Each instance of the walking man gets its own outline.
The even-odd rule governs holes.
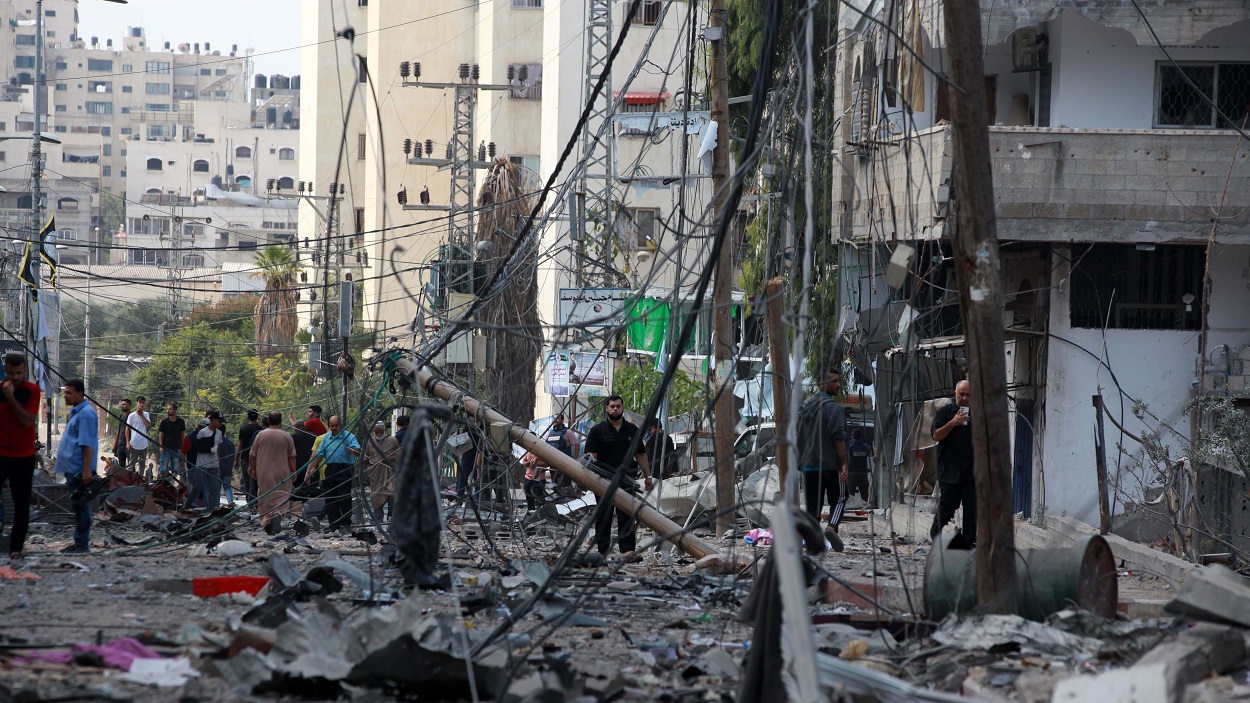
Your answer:
[[[654,486],[644,444],[639,440],[633,456],[629,456],[629,449],[639,431],[637,426],[624,419],[624,408],[621,396],[613,394],[606,399],[606,419],[592,427],[587,436],[585,451],[599,461],[614,469],[624,466],[626,475],[636,479],[640,468],[648,492]],[[628,512],[602,505],[595,527],[596,546],[600,555],[606,557],[611,548],[611,529],[613,511],[616,516],[618,547],[624,560],[634,560],[636,545],[636,525],[634,517]]]
[[[375,513],[380,519],[382,506],[388,506],[387,515],[393,517],[394,501],[394,468],[400,449],[400,445],[396,437],[386,434],[386,426],[384,422],[376,422],[365,448],[365,457],[366,473],[369,483],[370,502]]]
[[[963,537],[975,545],[977,536],[976,496],[974,474],[974,458],[970,420],[970,384],[966,379],[956,385],[954,394],[955,402],[944,405],[936,411],[930,434],[938,443],[937,477],[940,490],[938,511],[931,529],[931,537],[936,539],[945,525],[953,519],[956,510],[962,505],[963,511]]]
[[[240,488],[248,501],[257,496],[257,487],[249,468],[249,452],[251,444],[255,437],[262,429],[259,422],[259,412],[250,408],[247,412],[247,422],[241,426],[238,435],[237,451],[240,456]]]
[[[545,437],[548,444],[566,455],[575,459],[579,457],[581,447],[577,436],[565,423],[565,414],[557,413],[551,426],[548,430]],[[570,489],[573,485],[571,479],[556,471],[555,478],[555,488],[560,489]]]
[[[846,482],[849,477],[849,471],[844,410],[834,397],[841,387],[839,370],[825,369],[819,375],[821,391],[808,398],[800,411],[798,428],[799,464],[803,476],[807,512],[819,521],[826,496],[830,507],[830,517],[825,536],[835,551],[843,552],[843,544],[837,532],[846,498]]]
[[[84,494],[92,482],[94,474],[94,464],[98,451],[98,416],[85,397],[85,385],[82,379],[69,379],[63,389],[63,397],[67,406],[71,408],[67,422],[63,432],[56,459],[55,472],[66,476],[66,484],[71,496],[77,496],[73,501],[75,524],[73,543],[61,552],[73,554],[85,554],[90,552],[91,503]]]
[[[360,444],[353,434],[342,429],[342,422],[338,416],[330,416],[328,429],[314,455],[314,461],[305,475],[305,480],[309,479],[322,462],[326,465],[324,494],[325,498],[325,514],[331,530],[345,530],[351,526],[351,479],[355,458],[361,451]],[[311,418],[305,423],[308,428],[312,422]]]
[[[269,412],[267,427],[256,435],[249,450],[250,456],[248,463],[250,473],[255,482],[260,497],[258,510],[262,526],[267,534],[273,535],[281,531],[281,516],[288,506],[291,489],[289,478],[296,472],[296,449],[293,437],[281,428],[282,413],[278,411]]]
[[[133,470],[146,480],[153,479],[146,463],[149,445],[148,430],[151,424],[151,415],[146,410],[146,399],[141,395],[137,400],[136,409],[127,418],[127,438],[128,460]]]
[[[159,464],[159,477],[165,477],[179,474],[182,441],[186,431],[186,421],[177,414],[178,407],[176,403],[170,402],[167,407],[167,415],[160,423],[158,427],[158,441],[160,445]]]
[[[121,401],[119,409],[119,424],[112,449],[119,466],[124,469],[129,469],[129,453],[127,449],[127,439],[129,428],[128,421],[132,407],[132,400],[127,398]]]
[[[27,380],[27,363],[24,355],[13,353],[4,358],[5,379],[0,385],[3,398],[0,402],[0,488],[7,483],[13,500],[14,510],[10,540],[10,559],[21,559],[29,523],[33,475],[36,460],[37,420],[41,392],[37,385]]]
[[[872,456],[872,447],[864,441],[862,429],[856,429],[851,432],[851,440],[848,444],[849,475],[847,489],[848,496],[858,493],[863,501],[869,502],[870,488],[870,471],[869,460]]]

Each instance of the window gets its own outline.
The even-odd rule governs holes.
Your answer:
[[[278,152],[279,160],[295,160],[295,149],[287,147],[289,148],[281,148]]]
[[[288,176],[289,177],[282,177],[277,180],[277,185],[280,189],[287,190],[293,190],[295,186],[295,182],[293,178]]]
[[[15,68],[35,68],[35,56],[20,56],[15,57]]]
[[[524,9],[533,8],[543,8],[542,0],[512,0],[512,7]]]
[[[153,74],[170,74],[170,62],[156,61],[147,61],[145,64],[145,72]]]
[[[257,248],[257,241],[254,239],[245,239],[240,237],[238,244],[239,251],[255,251]]]
[[[358,56],[358,83],[368,83],[368,67],[366,58],[362,56]]]
[[[365,208],[355,208],[354,216],[355,234],[363,234],[365,230]]]
[[[368,0],[358,0],[358,7],[367,7],[368,5]]]
[[[235,158],[251,158],[252,154],[251,148],[246,146],[240,146],[235,149]]]
[[[252,180],[250,176],[243,175],[236,178],[236,184],[239,188],[244,189],[250,189],[252,186]]]
[[[1156,127],[1215,128],[1224,129],[1239,128],[1250,112],[1250,63],[1196,64],[1187,63],[1178,65],[1161,62],[1157,65],[1155,123]],[[1223,113],[1224,118],[1218,114],[1212,103]]]
[[[169,95],[171,92],[171,86],[166,83],[146,83],[146,94],[151,95]]]
[[[159,171],[163,170],[163,163],[161,159],[157,158],[149,158],[146,162],[146,169],[149,171]]]
[[[47,9],[49,10],[45,10],[44,15],[47,17],[55,17],[56,15],[56,11],[51,9]]]
[[[193,161],[193,172],[205,173],[209,172],[209,162],[206,160],[201,159]]]
[[[227,70],[224,68],[219,68],[215,70],[215,75],[219,76],[223,76],[227,74]]]
[[[100,134],[103,136],[111,136],[111,126],[100,126]]]
[[[621,112],[625,113],[644,114],[653,116],[664,110],[664,103],[667,93],[631,93],[626,96]],[[655,117],[651,119],[633,118],[628,122],[622,123],[621,135],[626,137],[633,136],[650,136],[658,132]]]
[[[56,125],[53,130],[57,133],[63,133],[67,132],[67,125]]]
[[[77,230],[70,228],[58,228],[57,233],[57,240],[78,240]]]
[[[631,208],[627,207],[619,210],[616,219],[616,233],[623,249],[648,249],[648,242],[654,243],[655,237],[655,224],[659,216],[659,210],[648,208]]]
[[[113,114],[113,103],[109,102],[93,102],[89,101],[85,103],[86,107],[86,112],[89,114]]]
[[[104,165],[102,171],[102,176],[107,177],[112,177],[112,170],[110,165]]]
[[[113,61],[109,59],[88,59],[87,68],[90,71],[113,71]]]
[[[133,65],[129,64],[122,64],[122,73],[129,73],[133,72]]]
[[[363,133],[358,133],[358,143],[357,147],[358,159],[362,161],[366,159],[366,135]]]
[[[168,112],[170,109],[170,104],[152,103],[145,104],[145,109],[149,111],[162,112]]]
[[[654,25],[658,24],[661,12],[661,7],[662,3],[658,0],[643,0],[639,20],[642,25]]]
[[[542,86],[541,82],[542,64],[513,64],[509,67],[513,76],[510,83],[515,87],[509,92],[509,96],[514,99],[522,99],[539,100],[542,96]]]
[[[57,203],[58,210],[69,211],[77,211],[79,204],[77,199],[71,198],[60,198]]]
[[[203,268],[205,265],[205,260],[203,255],[182,255],[182,268]]]
[[[7,160],[6,153],[2,151],[0,151],[0,162],[3,162]]]
[[[203,76],[211,76],[212,74],[212,69],[207,68],[204,68],[200,69],[200,75]]]
[[[63,104],[59,104],[55,106],[55,111],[58,112],[64,112],[67,110],[67,106]]]
[[[540,157],[536,156],[522,155],[510,155],[508,158],[511,163],[522,166],[530,172],[528,176],[537,178],[540,172]]]
[[[162,265],[165,261],[164,252],[150,249],[136,249],[127,249],[127,255],[128,263],[142,265]]]
[[[35,35],[16,35],[16,46],[36,46]]]
[[[103,144],[103,155],[107,157],[112,156],[112,144]]]
[[[89,81],[87,85],[89,92],[98,93],[111,93],[113,90],[112,81]]]
[[[55,87],[55,91],[67,91],[68,87],[66,83],[57,83]]]
[[[128,127],[122,127],[120,131],[121,135],[131,135],[132,133],[132,128]]]
[[[175,126],[164,124],[148,124],[146,127],[146,137],[151,140],[170,138],[174,137]],[[123,149],[123,156],[125,154]]]
[[[1077,263],[1071,276],[1070,317],[1072,327],[1100,329],[1106,326],[1119,329],[1154,329],[1199,330],[1205,248],[1198,246],[1135,244],[1094,244],[1073,247],[1072,260]],[[1186,304],[1186,295],[1195,296]]]
[[[133,86],[132,86],[127,85],[122,87],[122,93],[133,93]]]

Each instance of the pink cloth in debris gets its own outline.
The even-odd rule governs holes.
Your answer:
[[[75,644],[71,650],[53,650],[39,651],[17,659],[18,662],[26,662],[41,661],[60,664],[71,664],[77,653],[90,651],[98,654],[107,666],[129,671],[134,660],[162,658],[158,654],[132,638],[121,638],[100,646],[94,646],[81,643]]]

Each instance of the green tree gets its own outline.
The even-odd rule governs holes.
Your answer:
[[[280,246],[268,246],[256,255],[255,264],[259,271],[252,276],[262,278],[266,287],[255,306],[255,339],[259,356],[264,359],[280,356],[292,360],[297,358],[293,344],[298,325],[295,296],[293,285],[294,277],[300,270],[300,266],[289,248]]]
[[[613,391],[622,396],[627,408],[638,413],[645,413],[651,398],[663,378],[663,373],[655,368],[648,360],[640,363],[629,363],[617,367],[613,375]],[[677,370],[668,389],[667,396],[670,417],[698,418],[704,413],[710,400],[710,393],[708,387],[691,379],[685,372]],[[597,404],[591,415],[597,420],[603,420],[603,404]]]

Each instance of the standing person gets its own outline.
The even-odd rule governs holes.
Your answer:
[[[645,442],[645,447],[653,478],[663,479],[671,476],[675,473],[676,457],[676,447],[670,436],[663,429],[659,418],[649,418],[646,423],[647,435]]]
[[[146,410],[146,398],[140,395],[136,402],[136,409],[127,418],[127,438],[128,460],[133,470],[146,480],[152,480],[153,477],[146,463],[149,445],[148,432],[151,422],[151,415]]]
[[[623,398],[614,394],[606,399],[606,419],[592,427],[587,436],[585,451],[599,461],[614,469],[624,467],[626,475],[636,478],[640,467],[648,492],[654,486],[644,445],[640,441],[633,457],[628,456],[629,448],[639,431],[637,426],[624,419]],[[606,557],[611,548],[611,531],[613,510],[616,515],[618,545],[623,559],[634,559],[636,546],[636,524],[633,516],[628,512],[602,505],[595,527],[595,538],[597,549],[601,556]]]
[[[394,436],[398,443],[402,446],[402,445],[410,424],[410,417],[407,415],[398,415],[395,421],[396,431]]]
[[[93,481],[95,459],[98,453],[98,416],[85,397],[85,385],[82,379],[69,379],[65,384],[63,391],[64,402],[71,410],[62,435],[56,459],[55,472],[66,476],[66,484],[71,496],[76,494],[82,496],[72,502],[76,520],[72,543],[61,552],[73,554],[85,554],[90,552],[91,503],[83,495]]]
[[[238,435],[237,451],[240,456],[240,487],[247,500],[251,500],[257,495],[255,482],[249,469],[249,452],[251,444],[256,434],[262,430],[259,421],[259,412],[253,409],[249,409],[246,414],[247,422],[241,426]]]
[[[476,501],[484,495],[488,501],[492,494],[499,510],[504,512],[506,516],[511,516],[512,500],[510,492],[508,472],[511,457],[499,452],[489,434],[489,426],[482,425],[484,431],[472,434],[476,443],[474,466],[478,484],[473,496]]]
[[[250,447],[249,469],[256,483],[259,499],[258,509],[262,526],[267,534],[276,534],[281,531],[281,515],[288,506],[291,489],[289,479],[297,470],[297,454],[293,437],[281,428],[282,414],[278,411],[272,411],[268,417],[268,427],[257,434]]]
[[[819,521],[824,500],[827,495],[831,511],[825,535],[835,551],[843,552],[843,544],[837,532],[846,499],[846,483],[849,473],[844,410],[834,397],[841,387],[839,371],[826,369],[820,372],[821,390],[806,400],[800,411],[797,437],[800,456],[800,470],[803,475],[807,512]]]
[[[351,479],[355,456],[359,456],[361,449],[360,444],[353,434],[342,429],[342,422],[338,416],[330,416],[329,427],[314,455],[313,464],[305,474],[306,481],[322,462],[326,464],[324,493],[326,503],[325,514],[329,522],[329,529],[337,531],[349,528],[351,524]],[[305,422],[307,428],[312,421]]]
[[[126,398],[121,401],[119,409],[119,424],[112,448],[113,453],[119,464],[123,469],[129,469],[128,461],[129,455],[127,448],[127,434],[129,430],[128,421],[132,408],[133,400]]]
[[[218,449],[218,470],[216,475],[217,481],[206,493],[206,507],[210,510],[215,510],[220,504],[223,487],[227,488],[229,506],[233,507],[233,493],[228,489],[233,479],[233,473],[237,458],[236,446],[231,439],[225,422],[221,422],[221,428],[222,437]]]
[[[27,380],[27,360],[22,354],[8,354],[4,360],[5,379],[0,387],[3,397],[0,407],[0,487],[7,483],[13,500],[14,511],[10,543],[10,559],[21,559],[29,523],[34,468],[36,463],[37,420],[41,391],[37,385]]]
[[[309,466],[311,460],[316,437],[306,430],[305,420],[295,421],[292,436],[296,451],[296,466],[299,473],[293,481],[292,486],[294,488],[302,484],[304,480],[304,472]]]
[[[931,537],[936,539],[945,525],[953,519],[955,511],[963,504],[963,537],[974,545],[977,538],[977,513],[974,471],[974,454],[970,421],[970,384],[966,379],[956,385],[954,393],[955,402],[944,405],[936,411],[930,434],[938,443],[938,458],[937,475],[940,491],[938,511],[931,528]]]
[[[181,455],[181,448],[186,429],[186,421],[177,414],[178,407],[176,403],[170,402],[167,407],[167,415],[158,426],[158,441],[160,446],[159,463],[159,476],[164,477],[172,475],[178,475]]]
[[[580,454],[580,442],[577,436],[565,423],[565,416],[563,412],[555,414],[553,423],[545,435],[545,439],[550,446],[554,447],[566,455],[576,459]],[[555,485],[556,489],[569,489],[573,487],[571,479],[561,473],[556,472]]]
[[[396,437],[386,434],[386,424],[380,421],[375,423],[372,433],[365,447],[365,462],[370,491],[370,501],[375,513],[380,517],[382,506],[387,506],[388,519],[393,519],[394,501],[394,468],[400,449],[400,445]]]
[[[851,432],[851,441],[847,444],[849,471],[847,485],[847,494],[852,495],[858,493],[863,501],[869,502],[870,486],[870,469],[869,460],[873,455],[873,447],[864,441],[863,429],[856,429]]]
[[[323,408],[319,405],[311,405],[308,409],[308,416],[305,422],[305,428],[315,436],[320,436],[326,434],[327,428],[320,418]]]
[[[210,411],[207,417],[200,420],[197,429],[192,438],[193,450],[195,454],[194,468],[192,469],[191,490],[188,499],[188,508],[193,508],[200,499],[204,497],[208,486],[217,486],[218,466],[219,468],[218,452],[222,437],[221,427],[222,415],[217,411]]]

